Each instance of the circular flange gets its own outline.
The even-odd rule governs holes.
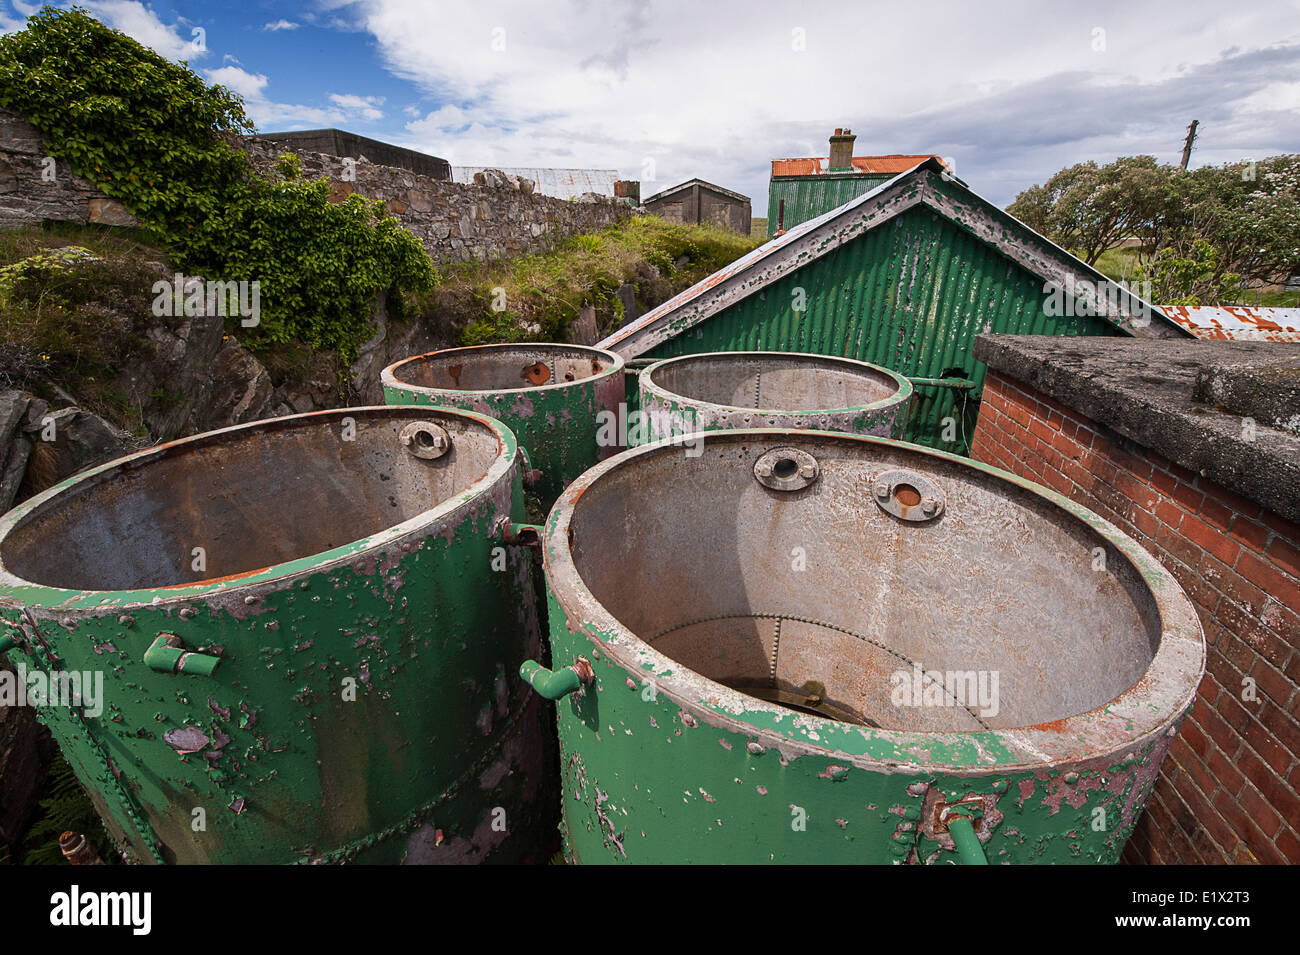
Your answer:
[[[762,485],[775,490],[790,491],[803,489],[816,482],[820,473],[819,465],[812,455],[799,449],[788,447],[770,449],[757,459],[754,466],[755,477]]]
[[[924,522],[938,517],[943,513],[945,506],[945,496],[942,491],[931,479],[917,472],[904,469],[891,469],[878,474],[871,482],[873,499],[880,508],[898,519],[914,522]]]
[[[402,428],[399,436],[402,443],[411,454],[422,459],[436,459],[447,453],[451,446],[451,440],[447,431],[440,426],[431,422],[411,422]]]

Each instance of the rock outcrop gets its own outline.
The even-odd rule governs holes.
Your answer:
[[[53,410],[47,402],[24,391],[0,391],[0,514],[22,500],[75,474],[123,455],[130,449],[129,436],[94,414],[72,406]]]

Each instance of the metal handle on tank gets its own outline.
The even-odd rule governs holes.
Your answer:
[[[558,700],[593,682],[595,678],[594,671],[590,663],[585,657],[579,656],[574,664],[552,671],[533,660],[527,660],[520,666],[519,675],[547,700]]]
[[[170,633],[160,633],[145,653],[143,659],[146,665],[156,671],[166,673],[182,673],[206,676],[210,676],[216,671],[221,659],[213,655],[191,651],[184,649],[178,636]]]
[[[964,865],[989,865],[971,819],[967,816],[955,815],[947,817],[948,832],[952,839],[959,858]]]
[[[520,460],[522,464],[521,473],[521,480],[525,487],[530,488],[534,487],[543,475],[542,470],[533,468],[529,457],[526,450],[522,445],[517,446],[517,456]]]

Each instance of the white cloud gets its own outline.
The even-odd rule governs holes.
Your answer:
[[[1172,160],[1197,98],[1177,95],[1186,79],[1223,60],[1223,50],[1257,51],[1269,44],[1300,40],[1296,4],[1273,1],[1225,6],[1218,0],[1187,0],[1156,5],[1100,0],[1080,13],[1045,4],[1007,3],[1000,11],[961,0],[932,0],[922,17],[907,15],[895,4],[797,5],[784,0],[701,4],[696,0],[649,0],[639,3],[562,0],[543,6],[527,0],[432,6],[423,0],[332,2],[374,37],[386,66],[442,107],[406,125],[409,145],[464,164],[611,166],[639,179],[652,159],[657,179],[643,184],[643,195],[697,175],[746,193],[762,208],[771,157],[826,154],[830,129],[850,125],[858,135],[857,153],[930,152],[956,156],[974,188],[1004,202],[1015,193],[1011,179],[1043,179],[1062,166],[1110,150],[1151,151]],[[1109,107],[1088,119],[1101,128],[1075,129],[1075,117],[1063,112],[1016,112],[1018,97],[1033,95],[1038,106],[1067,78],[1073,90]],[[1224,122],[1202,134],[1234,137],[1225,150],[1244,138],[1284,148],[1288,140],[1258,123],[1251,133]],[[1041,139],[1010,155],[1001,143],[1023,138],[1025,123],[1047,124]],[[1264,84],[1231,83],[1216,94],[1228,103],[1245,98]],[[1126,108],[1133,90],[1160,92],[1142,99],[1142,116]],[[1104,30],[1105,50],[1096,50],[1097,28]],[[992,106],[991,122],[981,125],[981,113]],[[1266,96],[1269,102],[1289,102],[1289,96]]]
[[[273,32],[297,29],[300,24],[283,19],[265,24],[262,29],[265,31]]]
[[[384,115],[377,107],[384,103],[384,98],[351,94],[332,94],[329,98],[334,105],[326,108],[276,102],[266,94],[270,81],[266,74],[253,73],[236,66],[225,66],[205,71],[208,82],[220,84],[237,93],[244,99],[246,112],[262,132],[288,128],[305,128],[339,126],[357,120],[375,120]]]
[[[260,74],[253,74],[240,67],[232,65],[206,71],[205,75],[209,82],[221,85],[239,94],[247,101],[264,99],[264,90],[268,82],[267,76]]]
[[[385,97],[367,96],[361,96],[353,94],[330,94],[330,100],[345,111],[356,114],[367,120],[378,120],[383,118],[384,114],[379,108],[385,101]]]
[[[165,25],[154,11],[136,0],[85,0],[82,4],[93,16],[115,29],[119,30],[168,59],[194,61],[207,54],[203,28],[192,28],[179,24]]]

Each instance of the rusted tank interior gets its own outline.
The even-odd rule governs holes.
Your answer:
[[[676,447],[652,447],[598,477],[575,501],[570,536],[578,575],[597,601],[632,633],[678,664],[721,684],[790,708],[885,730],[972,731],[1028,726],[1073,716],[1104,705],[1140,680],[1159,646],[1161,626],[1153,594],[1132,564],[1087,522],[1032,492],[974,467],[894,444],[786,430],[758,438],[753,432],[717,433],[695,458]],[[901,696],[919,669],[942,679],[921,678],[924,697]],[[981,702],[993,679],[996,701]]]
[[[394,366],[391,372],[399,383],[418,387],[451,390],[493,392],[556,385],[588,378],[607,369],[610,365],[598,351],[562,345],[523,345],[473,347],[436,352],[413,357]]]
[[[154,449],[82,482],[38,507],[1,544],[0,561],[8,571],[33,583],[79,590],[118,590],[165,587],[236,575],[319,553],[367,537],[436,507],[482,478],[502,451],[492,429],[470,417],[427,409],[359,408],[272,420]],[[451,443],[445,453],[429,450],[440,438],[439,427]],[[195,547],[203,548],[202,570],[195,570]]]
[[[898,391],[898,385],[890,377],[858,362],[821,356],[741,353],[734,354],[691,356],[666,362],[650,371],[650,380],[664,390],[689,399],[733,407],[798,412],[862,407],[889,399]]]

